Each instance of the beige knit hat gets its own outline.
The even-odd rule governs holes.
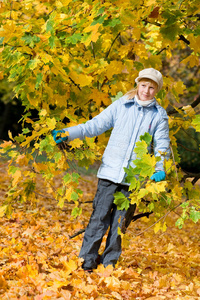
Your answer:
[[[161,90],[163,85],[163,81],[162,74],[157,70],[153,68],[146,68],[148,69],[143,69],[143,70],[139,72],[139,76],[135,79],[135,83],[136,81],[137,85],[142,78],[147,78],[152,80],[157,83],[158,87],[158,91],[160,91]]]

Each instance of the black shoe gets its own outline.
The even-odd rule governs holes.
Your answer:
[[[85,261],[82,265],[82,269],[85,271],[92,272],[94,268],[89,266],[85,265]]]

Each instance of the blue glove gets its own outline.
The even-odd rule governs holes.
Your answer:
[[[155,173],[149,178],[152,180],[156,180],[154,181],[159,182],[165,179],[166,175],[164,171],[159,171]]]
[[[53,130],[52,133],[53,138],[56,143],[57,144],[68,140],[68,136],[59,138],[58,140],[57,137],[58,132],[59,133],[63,133],[66,131],[62,130]]]

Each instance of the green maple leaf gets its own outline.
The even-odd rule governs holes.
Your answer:
[[[152,176],[154,172],[155,168],[156,161],[155,157],[151,157],[150,155],[146,154],[147,155],[143,155],[142,160],[135,160],[134,162],[136,166],[136,167],[140,168],[140,175],[144,177]]]
[[[195,210],[195,209],[193,206],[190,212],[190,219],[195,223],[197,223],[199,221],[200,217],[200,212]]]
[[[147,143],[143,140],[144,141],[140,141],[136,142],[136,148],[134,150],[138,157],[140,158],[147,153]]]
[[[197,131],[200,132],[200,115],[196,115],[193,120],[192,123],[192,125],[194,125]]]
[[[127,210],[129,208],[130,202],[125,195],[121,192],[116,192],[114,195],[114,204],[118,205],[117,206],[117,209],[120,210],[126,209]]]
[[[141,136],[140,135],[140,140],[143,141],[145,141],[148,146],[149,146],[152,140],[152,136],[147,132],[145,132],[145,134]]]

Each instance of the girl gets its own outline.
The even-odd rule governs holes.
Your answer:
[[[137,85],[136,89],[132,90],[109,106],[101,113],[85,123],[62,130],[54,130],[52,134],[56,143],[59,143],[66,140],[71,141],[77,138],[83,139],[86,137],[96,137],[112,127],[112,132],[109,141],[102,158],[102,163],[98,171],[97,177],[99,178],[97,190],[93,203],[93,211],[88,225],[86,229],[82,246],[79,256],[84,259],[83,270],[91,270],[97,267],[98,251],[100,247],[102,239],[108,228],[110,226],[105,249],[100,258],[100,262],[105,266],[111,265],[115,266],[121,253],[121,237],[118,233],[118,227],[122,227],[122,224],[126,216],[127,210],[117,210],[116,206],[113,202],[114,198],[113,194],[117,191],[121,192],[128,198],[130,194],[128,184],[125,180],[126,175],[124,169],[134,165],[132,161],[137,158],[134,150],[135,144],[139,140],[140,136],[147,132],[152,135],[155,155],[160,156],[162,152],[167,152],[169,156],[169,138],[168,117],[166,112],[156,101],[155,96],[157,92],[161,90],[163,83],[162,75],[159,71],[152,68],[148,68],[139,72],[139,76],[135,80]],[[157,163],[155,171],[151,179],[157,181],[165,180],[165,174],[163,164],[164,157],[161,156],[161,160]],[[57,139],[57,133],[67,131],[70,136]]]

